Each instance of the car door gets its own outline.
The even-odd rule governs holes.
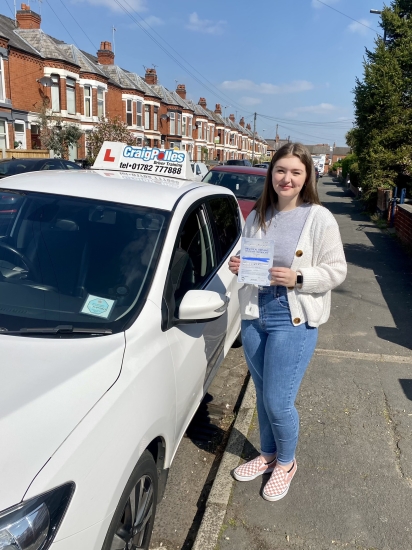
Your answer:
[[[228,260],[231,255],[235,255],[240,249],[241,225],[241,217],[238,204],[236,200],[233,196],[225,195],[210,197],[207,201],[207,207],[212,226],[214,230],[215,238],[216,251],[218,258],[219,268],[216,277],[223,285],[230,300],[227,312],[226,353],[240,332],[240,315],[238,295],[239,286],[237,280],[237,276],[231,273],[228,267]]]
[[[178,318],[179,304],[188,290],[212,290],[226,295],[227,289],[218,274],[218,263],[217,248],[214,241],[214,235],[206,206],[202,202],[197,204],[186,213],[178,233],[170,265],[162,304],[163,324],[162,328],[167,334],[175,368],[177,401],[176,424],[176,433],[179,440],[206,391],[215,367],[222,359],[226,335],[228,315],[227,311],[219,318],[207,322],[180,324]]]

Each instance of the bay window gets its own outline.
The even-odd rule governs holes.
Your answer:
[[[91,86],[84,86],[84,114],[87,118],[92,116],[92,97]]]
[[[105,115],[104,94],[104,90],[102,87],[98,87],[97,90],[97,114],[99,118],[104,117]]]
[[[76,82],[74,79],[70,78],[66,78],[66,87],[67,109],[67,113],[75,115],[76,113]]]
[[[51,75],[51,94],[52,112],[60,112],[60,77],[57,75]]]

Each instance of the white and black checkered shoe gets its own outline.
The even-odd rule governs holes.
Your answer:
[[[274,470],[276,463],[276,457],[269,463],[264,462],[263,456],[258,456],[258,457],[239,466],[233,471],[233,476],[236,480],[241,481],[250,481],[264,474],[270,473]]]
[[[263,498],[269,501],[276,501],[281,499],[285,496],[289,490],[290,484],[297,470],[297,464],[295,459],[293,465],[289,472],[286,472],[283,468],[278,465],[275,468],[269,480],[265,486],[262,493]]]

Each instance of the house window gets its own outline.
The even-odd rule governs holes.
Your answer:
[[[156,105],[154,108],[154,130],[157,131],[158,129],[158,111],[159,109]]]
[[[182,116],[179,112],[177,115],[177,133],[178,135],[182,135],[182,123],[181,125],[182,120]]]
[[[76,82],[75,80],[71,78],[67,78],[66,81],[66,86],[67,108],[67,113],[70,114],[76,114],[76,95],[75,90]]]
[[[0,101],[4,101],[5,97],[4,77],[3,59],[1,55],[0,58]]]
[[[208,124],[207,128],[207,132],[206,137],[207,142],[211,141],[210,140],[210,128]]]
[[[198,124],[198,139],[202,139],[202,122],[200,121],[196,124]]]
[[[15,139],[14,148],[22,149],[26,149],[26,139],[25,122],[23,121],[15,121],[14,123]]]
[[[60,77],[57,75],[51,75],[51,82],[52,80],[51,89],[51,94],[52,112],[60,112]]]
[[[170,119],[170,135],[175,135],[176,133],[175,112],[171,112],[169,113]]]
[[[192,118],[189,118],[188,129],[188,137],[192,138]]]
[[[0,120],[0,150],[7,149],[7,122],[4,120]]]
[[[132,126],[133,124],[132,104],[132,100],[131,99],[127,99],[126,102],[126,120],[127,126]]]
[[[136,121],[136,125],[141,127],[142,125],[142,102],[138,101],[137,100],[136,107],[136,114],[137,112]]]
[[[187,130],[187,119],[184,115],[182,118],[182,135],[184,136],[188,135],[186,134]]]
[[[201,146],[198,146],[197,149],[197,161],[201,161]]]
[[[203,138],[206,142],[207,136],[207,124],[206,122],[203,126]]]
[[[98,87],[97,90],[97,114],[100,118],[105,116],[104,94],[104,90],[102,87]]]
[[[150,129],[150,107],[149,105],[145,105],[145,129]]]
[[[91,117],[92,115],[92,101],[91,90],[91,86],[84,86],[84,113],[86,117]]]

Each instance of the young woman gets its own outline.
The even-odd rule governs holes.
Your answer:
[[[273,502],[285,497],[297,468],[295,453],[298,439],[299,417],[295,405],[295,399],[305,372],[315,349],[319,325],[327,321],[330,313],[331,291],[345,280],[347,268],[338,225],[332,214],[320,204],[317,192],[313,161],[307,149],[299,143],[288,143],[275,154],[270,164],[262,194],[246,221],[243,237],[272,239],[275,245],[274,266],[269,270],[271,286],[262,287],[246,284],[239,289],[239,296],[242,318],[241,330],[245,357],[256,388],[261,448],[261,455],[235,469],[233,476],[240,481],[249,481],[263,474],[272,473],[263,491],[263,498]],[[228,268],[237,275],[240,265],[240,258],[231,256]]]

